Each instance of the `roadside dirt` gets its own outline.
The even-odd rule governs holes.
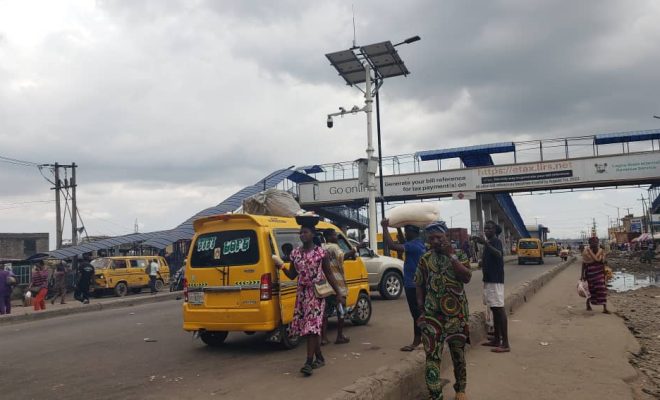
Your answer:
[[[639,379],[633,384],[640,399],[651,398],[660,399],[660,286],[650,286],[634,290],[619,292],[610,291],[609,296],[614,310],[624,321],[627,327],[640,343],[640,352],[630,354],[630,363],[639,372]],[[609,264],[614,272],[624,272],[647,275],[658,285],[657,279],[659,263],[655,262],[651,265],[639,263],[639,258],[619,257],[609,257]]]

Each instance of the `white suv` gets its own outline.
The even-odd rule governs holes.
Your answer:
[[[359,254],[365,264],[368,273],[370,289],[374,291],[378,290],[384,299],[391,300],[397,299],[401,296],[404,287],[403,282],[403,261],[396,258],[384,256],[377,254],[368,248],[359,248]]]

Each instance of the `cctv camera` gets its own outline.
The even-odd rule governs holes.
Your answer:
[[[328,128],[332,128],[333,126],[333,118],[329,115],[328,114],[327,122],[327,126]]]
[[[346,111],[344,107],[339,107],[339,109],[342,113],[346,113]]]

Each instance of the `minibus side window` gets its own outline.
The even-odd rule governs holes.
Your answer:
[[[290,254],[293,249],[302,245],[299,236],[299,231],[295,230],[296,231],[290,230],[292,231],[275,231],[275,238],[276,244],[278,248],[279,254],[283,261],[288,262],[290,261]]]

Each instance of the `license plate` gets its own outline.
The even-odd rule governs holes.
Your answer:
[[[188,300],[189,304],[198,305],[200,305],[204,303],[204,293],[202,292],[190,292],[188,295]]]

